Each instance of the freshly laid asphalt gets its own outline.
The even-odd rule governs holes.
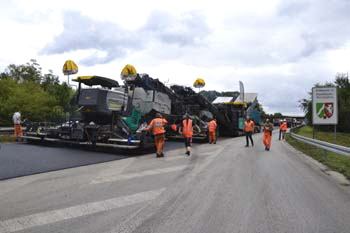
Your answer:
[[[8,144],[1,144],[0,153],[0,180],[41,173],[64,169],[100,163],[122,159],[134,156],[132,153],[120,152],[109,150],[102,152],[94,151],[82,148],[72,147],[67,147],[63,145],[52,146],[34,145],[22,143],[10,143]],[[181,143],[175,142],[168,142],[165,151],[169,151],[179,147]]]
[[[116,160],[124,158],[126,156],[120,155],[96,152],[71,148],[47,147],[43,146],[17,143],[12,144],[2,144],[0,151],[0,180],[2,180],[22,176],[46,172],[68,168],[92,164]]]

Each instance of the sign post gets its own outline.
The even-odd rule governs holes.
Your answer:
[[[334,125],[334,139],[336,142],[336,126],[338,123],[338,112],[337,91],[337,87],[313,87],[312,90],[312,119],[313,125]]]

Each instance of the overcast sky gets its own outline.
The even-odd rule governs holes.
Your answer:
[[[200,1],[180,0],[174,1],[158,0],[136,1],[102,0],[86,1],[62,0],[58,1],[36,0],[0,0],[0,27],[1,31],[0,56],[0,73],[10,64],[24,64],[33,58],[37,60],[45,73],[50,69],[64,81],[68,78],[62,74],[62,66],[66,60],[74,60],[79,67],[79,75],[98,75],[120,80],[120,72],[126,64],[133,64],[139,73],[147,73],[152,77],[167,82],[191,86],[196,78],[200,77],[206,80],[205,90],[239,91],[239,79],[244,83],[246,92],[257,92],[259,100],[268,113],[281,112],[285,114],[303,115],[298,106],[298,100],[306,97],[313,84],[333,81],[336,72],[349,72],[350,56],[350,0],[256,0]]]

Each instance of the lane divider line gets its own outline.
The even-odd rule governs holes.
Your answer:
[[[174,172],[182,170],[184,170],[189,165],[180,165],[182,166],[177,166],[164,168],[148,170],[136,173],[125,174],[116,176],[100,178],[98,179],[92,180],[90,184],[97,184],[111,182],[125,180],[136,178],[138,178],[152,175],[156,175],[166,173]]]

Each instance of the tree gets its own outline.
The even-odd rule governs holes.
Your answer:
[[[65,112],[72,112],[74,107],[71,103],[71,101],[75,93],[74,90],[65,83],[60,84],[58,76],[54,75],[51,70],[46,74],[42,74],[42,68],[33,58],[30,62],[24,65],[16,65],[12,64],[7,67],[4,72],[0,73],[0,125],[11,125],[11,117],[14,112],[20,110],[24,118],[28,118],[32,121],[53,121],[64,117]]]
[[[273,116],[273,118],[283,118],[283,117],[282,113],[274,113]]]
[[[31,59],[30,62],[26,63],[26,65],[18,65],[12,64],[8,66],[5,70],[5,72],[0,75],[0,76],[3,80],[4,78],[11,79],[17,82],[18,83],[26,82],[27,81],[31,81],[35,82],[40,83],[41,79],[41,71],[42,69],[35,59]]]
[[[57,85],[59,85],[59,77],[55,75],[54,76],[52,69],[51,71],[50,69],[48,74],[44,74],[41,79],[41,85],[44,89],[46,91],[50,91],[51,88]]]
[[[349,132],[350,130],[350,120],[349,122],[350,116],[350,86],[349,77],[347,73],[338,73],[335,79],[335,83],[338,88],[338,112],[339,116],[338,117],[338,127],[339,131]]]
[[[305,113],[305,117],[309,123],[310,125],[312,121],[312,103],[311,99],[307,99],[303,98],[305,99],[299,100],[299,106],[303,111]]]

